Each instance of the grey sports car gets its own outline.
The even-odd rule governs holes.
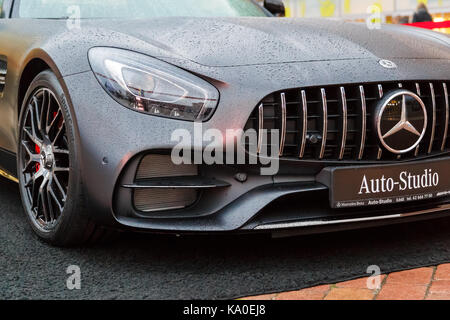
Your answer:
[[[55,245],[73,245],[101,239],[121,230],[177,233],[265,232],[280,236],[354,228],[450,216],[450,146],[449,131],[450,39],[444,35],[409,27],[386,25],[371,31],[365,24],[340,21],[278,18],[285,11],[281,1],[266,0],[263,7],[250,0],[0,0],[0,175],[18,183],[25,211],[32,228],[39,237]],[[174,161],[174,151],[181,143],[181,162]],[[194,137],[189,149],[178,137]],[[245,154],[244,161],[236,161],[237,154]]]

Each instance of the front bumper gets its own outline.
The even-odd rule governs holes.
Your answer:
[[[310,232],[316,229],[335,229],[394,222],[444,216],[450,213],[448,197],[426,202],[416,202],[400,207],[386,207],[351,209],[330,209],[328,202],[328,188],[316,181],[316,176],[326,165],[318,162],[297,163],[292,166],[279,165],[283,169],[278,176],[261,176],[253,168],[233,166],[213,166],[202,168],[205,175],[228,183],[228,188],[209,190],[196,205],[177,212],[166,212],[159,217],[147,216],[135,211],[132,206],[119,208],[117,191],[121,187],[120,180],[129,165],[141,156],[149,152],[171,150],[176,143],[170,140],[174,129],[185,129],[190,132],[194,131],[192,123],[143,115],[119,105],[104,92],[91,72],[86,72],[63,78],[71,101],[78,138],[79,162],[88,210],[84,213],[100,223],[111,227],[152,231],[184,233],[195,232],[266,231],[300,229]],[[326,72],[321,74],[312,70],[324,70],[321,63],[295,63],[269,67],[251,66],[236,68],[225,68],[220,76],[222,82],[216,83],[221,93],[221,101],[212,119],[204,125],[204,129],[214,128],[224,132],[228,129],[238,129],[243,128],[254,107],[267,93],[290,87],[301,87],[319,83],[328,84],[383,80],[420,79],[428,72],[420,66],[436,65],[436,75],[427,75],[427,79],[443,79],[448,72],[448,68],[442,68],[442,61],[421,62],[418,66],[416,60],[396,61],[401,71],[386,71],[378,68],[375,61],[328,61]],[[197,71],[212,78],[217,77],[218,71],[200,67]],[[233,176],[244,171],[249,176],[245,183],[237,181]],[[282,75],[295,73],[301,75],[298,80],[288,79]],[[351,74],[353,79],[343,79],[343,74]],[[252,75],[259,74],[257,81]],[[366,69],[374,69],[369,74]]]
[[[114,206],[115,217],[120,224],[127,227],[158,232],[194,233],[201,232],[268,232],[280,234],[291,234],[329,231],[400,222],[442,217],[450,215],[450,196],[398,204],[382,205],[367,207],[333,209],[329,204],[329,188],[319,181],[320,167],[316,167],[317,175],[312,175],[305,171],[304,165],[297,168],[291,166],[290,174],[267,177],[261,176],[250,166],[203,166],[200,171],[204,181],[217,181],[202,191],[197,202],[185,209],[150,212],[141,212],[132,207],[133,191],[125,186],[132,184],[140,157],[139,155],[128,164],[116,187]],[[247,178],[244,183],[235,178],[244,174]],[[450,156],[442,160],[450,163]],[[285,172],[288,165],[286,162],[283,166]],[[310,169],[314,168],[311,164]]]

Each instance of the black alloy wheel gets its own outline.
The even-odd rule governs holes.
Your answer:
[[[69,246],[108,241],[119,234],[114,230],[100,226],[91,218],[91,212],[86,204],[80,172],[80,157],[78,151],[78,144],[72,109],[60,81],[51,70],[45,70],[36,76],[30,85],[25,95],[19,118],[17,152],[17,173],[22,203],[33,231],[39,238],[53,245],[62,246]]]
[[[28,100],[20,133],[20,172],[23,180],[27,203],[25,204],[33,214],[37,227],[44,231],[53,229],[63,212],[67,197],[70,169],[69,147],[66,132],[66,127],[62,109],[53,92],[47,88],[38,88]]]

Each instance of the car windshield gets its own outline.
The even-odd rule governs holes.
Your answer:
[[[95,18],[131,18],[142,19],[142,18],[183,16],[192,17],[228,17],[251,16],[266,16],[265,11],[258,5],[251,0],[19,0],[18,7],[16,15],[22,18],[43,18],[60,19],[78,17],[82,19]]]

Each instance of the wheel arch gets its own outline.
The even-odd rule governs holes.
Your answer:
[[[79,141],[79,133],[77,120],[70,94],[61,72],[54,61],[48,53],[42,49],[35,49],[30,51],[23,63],[18,81],[17,98],[17,120],[19,123],[19,119],[24,100],[29,87],[38,74],[46,70],[49,70],[54,73],[64,93],[64,100],[66,101],[71,112],[72,119],[76,137]]]
[[[51,70],[55,74],[59,81],[65,92],[67,92],[65,84],[62,80],[62,76],[59,70],[53,60],[48,53],[41,49],[35,49],[30,52],[22,65],[23,66],[21,70],[19,79],[17,96],[18,116],[19,116],[27,90],[36,76],[40,73],[46,70]]]

